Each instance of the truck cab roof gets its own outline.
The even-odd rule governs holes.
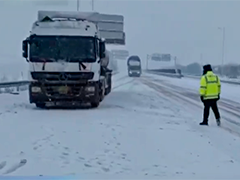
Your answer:
[[[130,56],[128,59],[128,61],[133,60],[137,61],[141,61],[139,57],[140,56],[134,55]]]
[[[48,21],[47,22],[44,18],[44,21],[37,21],[33,24],[31,32],[31,34],[42,35],[46,35],[67,36],[89,36],[93,37],[95,36],[99,36],[98,32],[97,27],[94,23],[86,21],[78,20],[58,19],[52,19]]]
[[[62,36],[66,35],[71,36],[97,36],[101,38],[105,39],[106,44],[125,45],[124,19],[123,15],[108,14],[104,14],[96,12],[63,11],[43,11],[39,10],[38,13],[38,17],[37,21],[33,24],[31,34],[42,35]]]

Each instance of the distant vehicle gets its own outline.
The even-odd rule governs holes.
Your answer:
[[[134,76],[136,77],[140,77],[142,72],[141,65],[141,61],[139,57],[135,55],[134,56],[130,56],[127,61],[128,71],[129,78],[130,77]]]

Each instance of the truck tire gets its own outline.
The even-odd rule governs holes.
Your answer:
[[[96,108],[100,105],[100,101],[98,102],[92,102],[91,105],[92,108]]]
[[[111,76],[108,80],[108,86],[105,91],[105,95],[107,95],[111,92],[112,88],[112,81]]]
[[[93,108],[97,108],[99,106],[100,102],[100,93],[96,93],[96,95],[94,101],[91,102],[91,107]],[[99,90],[100,89],[96,90],[99,91]],[[99,88],[99,87],[98,86],[98,88]]]
[[[100,92],[100,96],[99,99],[100,97],[100,102],[103,101],[103,100],[105,96],[106,89],[105,88],[105,82],[103,82],[101,88],[100,86],[101,90]]]
[[[110,83],[108,87],[106,90],[105,95],[107,95],[111,92],[112,86]]]
[[[41,109],[46,107],[45,103],[36,103],[36,107],[38,108],[42,108]]]

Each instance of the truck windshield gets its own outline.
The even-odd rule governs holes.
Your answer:
[[[32,38],[32,42],[30,46],[30,61],[33,62],[43,62],[41,61],[50,62],[58,61],[77,62],[93,62],[96,60],[95,49],[95,41],[93,37],[86,37],[58,36],[59,37],[53,36],[36,36]]]
[[[140,66],[140,62],[136,60],[130,60],[129,63],[130,66]]]
[[[161,61],[161,58],[156,56],[152,56],[151,59],[155,61]]]

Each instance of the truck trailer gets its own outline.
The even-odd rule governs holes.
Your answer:
[[[33,24],[29,35],[22,43],[23,56],[29,64],[29,77],[30,81],[29,90],[29,99],[30,103],[35,103],[37,107],[42,108],[49,104],[54,105],[65,103],[75,104],[82,103],[90,103],[92,107],[98,107],[101,101],[111,92],[112,82],[112,70],[108,68],[109,60],[109,52],[106,48],[106,44],[110,44],[125,45],[125,34],[123,30],[124,20],[122,15],[111,15],[94,12],[42,11],[38,11],[38,19]]]

